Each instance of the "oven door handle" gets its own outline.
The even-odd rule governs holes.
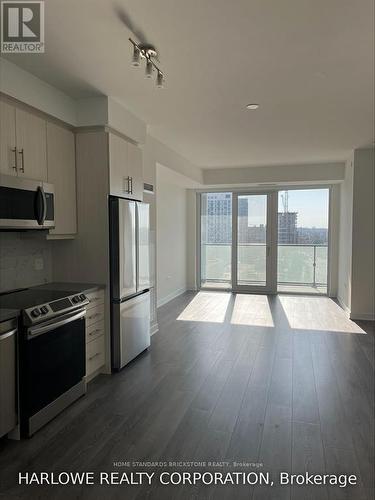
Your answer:
[[[43,326],[36,326],[28,329],[27,335],[29,340],[42,334],[47,333],[60,327],[84,317],[86,313],[86,309],[82,311],[59,321],[53,322],[47,325]]]
[[[0,334],[0,342],[13,335],[17,332],[17,329],[13,329],[13,330],[8,331],[2,334]]]

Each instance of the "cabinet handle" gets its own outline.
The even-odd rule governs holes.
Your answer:
[[[125,178],[124,176],[123,180],[124,178],[124,182],[125,180],[127,184],[126,188],[124,184],[123,190],[125,193],[130,194],[130,177],[128,176],[128,177]],[[125,182],[124,183],[125,185]]]
[[[21,156],[21,165],[20,170],[23,174],[25,172],[24,165],[24,149],[22,148],[19,152],[19,153]]]
[[[90,361],[91,361],[95,358],[101,354],[99,353],[97,353],[87,359],[89,360]]]
[[[17,172],[17,151],[16,147],[12,148],[11,150],[14,154],[14,164],[12,168]]]
[[[130,177],[130,194],[133,194],[133,179],[134,178]]]

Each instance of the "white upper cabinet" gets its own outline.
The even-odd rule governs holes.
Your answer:
[[[142,159],[142,151],[135,145],[115,134],[109,132],[109,166],[110,194],[116,196],[138,200],[143,200],[143,182]]]
[[[76,191],[75,147],[75,138],[73,132],[51,122],[47,122],[47,153],[48,175],[48,182],[54,184],[54,192],[55,228],[49,231],[50,235],[65,237],[76,234],[77,230]]]
[[[0,174],[13,175],[29,179],[48,182],[54,185],[55,228],[50,230],[47,237],[54,238],[66,238],[73,237],[77,232],[76,168],[75,155],[75,135],[68,127],[58,124],[48,118],[44,119],[38,112],[25,110],[23,106],[12,102],[2,95],[0,99]]]
[[[1,100],[0,101],[0,173],[8,175],[17,175],[17,164],[16,135],[16,112],[15,107]]]
[[[143,200],[143,171],[142,154],[142,150],[132,143],[128,143],[128,170],[130,178],[131,186],[131,197],[137,200]]]
[[[30,179],[47,181],[46,132],[46,121],[39,117],[22,109],[16,108],[16,131],[17,153],[17,169],[18,175]]]
[[[47,181],[46,135],[46,121],[38,116],[17,107],[3,100],[0,100],[0,172],[7,175],[16,175],[29,179]]]
[[[130,190],[130,183],[127,165],[128,143],[120,137],[111,133],[109,135],[109,164],[110,194],[115,196],[128,197]]]

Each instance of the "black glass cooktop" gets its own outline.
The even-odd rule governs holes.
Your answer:
[[[27,289],[23,290],[17,291],[0,295],[0,308],[25,309],[47,303],[75,294],[75,292],[51,290],[31,289]]]

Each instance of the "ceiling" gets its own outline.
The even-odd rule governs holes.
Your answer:
[[[46,53],[39,55],[11,55],[8,59],[74,97],[102,94],[113,96],[149,124],[150,133],[195,164],[205,168],[343,160],[347,157],[351,149],[373,143],[374,41],[374,24],[373,0],[236,0],[232,2],[225,0],[46,0]],[[152,82],[144,78],[143,68],[134,69],[130,65],[132,49],[127,37],[133,36],[116,15],[119,10],[160,50],[160,65],[166,76],[166,88],[158,90]],[[244,107],[251,102],[260,103],[259,110],[249,111]]]

